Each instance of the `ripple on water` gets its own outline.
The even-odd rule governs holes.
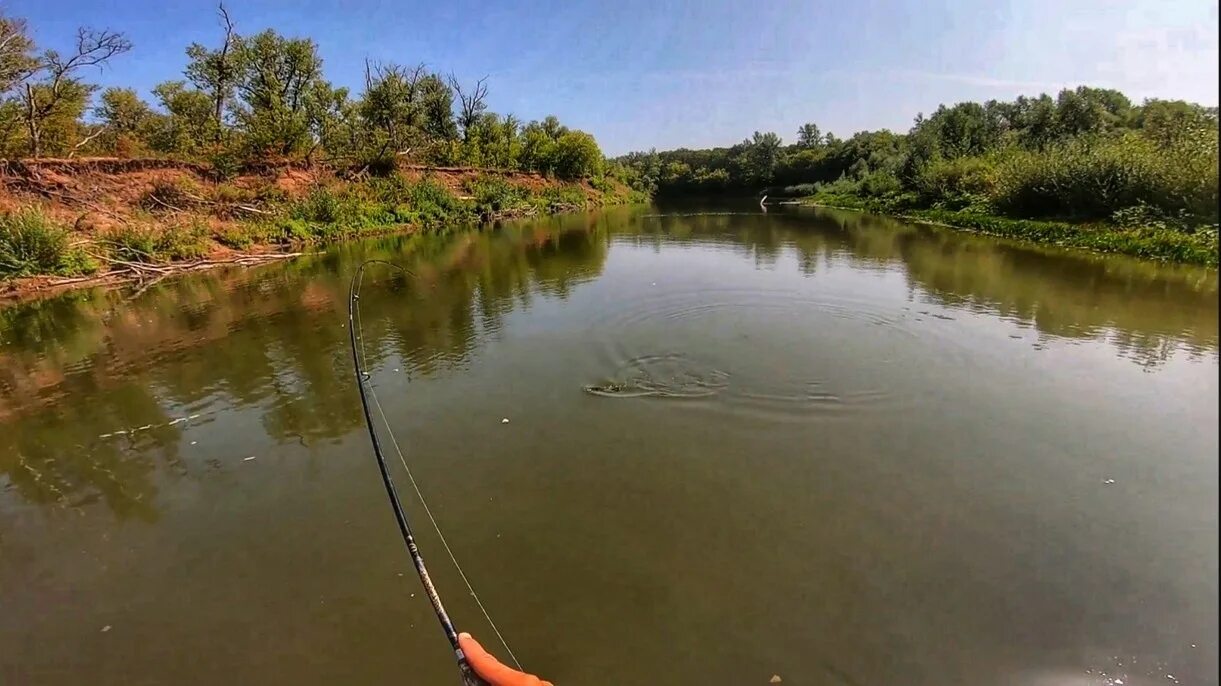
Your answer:
[[[827,350],[843,351],[842,340],[819,340],[819,320],[836,319],[880,328],[908,339],[928,335],[927,327],[896,307],[827,294],[813,294],[764,289],[714,288],[695,291],[655,291],[621,301],[627,306],[593,324],[594,338],[601,340],[601,365],[609,372],[583,387],[588,394],[611,398],[707,399],[705,406],[739,415],[775,420],[845,417],[864,412],[890,410],[905,403],[901,392],[878,386],[876,374],[858,376],[841,368],[843,355],[821,352]],[[769,322],[793,324],[789,337],[810,334],[808,349],[796,354],[790,349],[768,351],[766,336],[756,342],[749,333],[754,326],[769,326]]]
[[[627,361],[610,377],[602,382],[587,385],[583,388],[588,393],[604,397],[630,398],[637,397],[656,397],[681,399],[704,398],[714,395],[727,387],[729,375],[723,371],[698,364],[688,357],[677,353],[638,356]]]

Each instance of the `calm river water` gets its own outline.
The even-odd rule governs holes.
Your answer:
[[[360,302],[373,388],[451,547],[511,646],[528,668],[562,685],[717,684],[916,685],[1217,684],[1218,659],[1218,273],[1033,248],[857,214],[809,209],[763,213],[752,208],[624,208],[436,236],[394,237],[353,244],[281,265],[192,276],[136,291],[86,292],[0,311],[0,684],[456,684],[456,671],[402,546],[369,449],[350,363],[346,317],[348,279],[364,258],[383,258],[411,268],[411,277],[370,266]],[[502,654],[399,472],[426,560],[456,622]]]

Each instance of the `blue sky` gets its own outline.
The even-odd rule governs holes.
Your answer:
[[[791,141],[799,124],[810,120],[842,137],[863,129],[907,130],[916,113],[961,100],[1005,99],[1082,83],[1119,88],[1137,100],[1147,97],[1183,98],[1215,106],[1218,98],[1218,3],[1195,0],[1015,0],[1011,2],[951,2],[940,0],[851,0],[819,2],[617,0],[604,2],[393,2],[386,0],[283,0],[230,3],[240,33],[272,28],[286,34],[312,36],[320,46],[328,78],[339,85],[358,86],[364,59],[426,64],[468,79],[489,75],[491,108],[530,120],[554,113],[566,124],[592,132],[609,155],[637,149],[729,145],[757,130],[772,130]],[[126,31],[136,48],[93,79],[96,83],[132,85],[146,93],[153,84],[181,76],[185,46],[193,41],[215,44],[218,34],[212,1],[149,2],[144,0],[7,0],[1,5],[10,16],[25,17],[41,47],[65,46],[79,24]]]

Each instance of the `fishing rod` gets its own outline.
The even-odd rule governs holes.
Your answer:
[[[350,283],[348,307],[349,326],[352,357],[365,421],[381,476],[401,534],[434,613],[452,648],[462,680],[463,686],[491,686],[475,673],[458,641],[458,634],[431,579],[415,540],[410,523],[398,495],[389,471],[372,418],[366,385],[370,378],[364,367],[357,350],[357,310],[358,292],[365,267],[371,264],[385,264],[408,275],[406,268],[384,260],[367,260],[359,265]]]

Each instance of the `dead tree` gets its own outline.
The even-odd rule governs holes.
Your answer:
[[[216,129],[215,134],[215,142],[220,144],[223,132],[223,111],[230,84],[235,80],[237,71],[230,56],[235,37],[234,25],[223,3],[218,3],[218,11],[225,34],[222,46],[218,53],[216,66],[217,72],[217,87],[214,92],[215,108],[214,116]]]
[[[68,58],[53,50],[46,51],[38,60],[30,75],[45,74],[41,83],[33,83],[27,79],[22,92],[23,113],[30,141],[30,151],[33,158],[41,157],[42,149],[43,124],[62,105],[68,86],[74,85],[73,78],[74,73],[86,67],[103,67],[110,59],[131,49],[132,43],[120,32],[80,28],[77,33],[75,52]]]
[[[458,122],[462,129],[464,143],[469,141],[471,132],[479,117],[487,109],[486,98],[489,89],[486,84],[488,77],[484,76],[476,81],[474,87],[468,92],[464,92],[457,78],[452,73],[448,80],[450,86],[458,98],[459,102]]]

